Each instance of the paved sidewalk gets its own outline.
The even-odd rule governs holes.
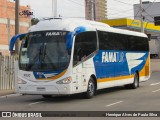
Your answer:
[[[4,91],[0,91],[0,96],[4,96],[7,95],[15,93],[14,92],[14,90],[2,90]]]
[[[150,64],[151,68],[151,71],[154,72],[160,72],[160,59],[151,59],[151,66]]]

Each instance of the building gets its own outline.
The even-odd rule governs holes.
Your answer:
[[[156,2],[144,1],[146,2],[142,2],[142,6],[143,10],[142,14],[144,18],[143,17],[144,21],[151,23],[154,23],[154,17],[160,16],[160,2]],[[151,54],[153,54],[155,56],[159,55],[160,58],[160,55],[160,32],[158,32],[155,34],[155,32],[151,32],[151,34],[152,38],[150,42],[150,46]],[[140,4],[135,4],[134,7],[134,18],[140,20],[141,13],[140,10]],[[157,27],[159,30],[160,31],[160,26],[158,27]]]
[[[0,53],[5,54],[7,51],[8,53],[8,45],[11,38],[11,37],[15,35],[15,2],[12,2],[8,0],[0,0]],[[18,21],[20,21],[19,26],[19,32],[22,33],[27,32],[30,25],[31,18],[27,16],[23,15],[19,15],[20,20]],[[27,10],[29,11],[30,10],[30,6],[20,6],[20,11],[22,14],[22,11]]]
[[[156,56],[157,58],[157,55],[160,59],[160,26],[155,26],[154,23],[144,22],[144,29],[145,33],[149,35],[151,39],[150,40],[149,42],[150,48],[151,57],[154,56],[152,57]],[[126,18],[121,18],[123,19],[118,19],[102,20],[101,22],[105,23],[113,27],[121,29],[126,29],[128,30],[140,32],[141,30],[141,24],[140,20],[134,20]]]
[[[160,16],[160,2],[153,2],[147,1],[142,3],[142,8],[144,9],[142,15],[143,13],[144,18],[144,22],[145,21],[153,23],[154,21],[154,17],[159,16]],[[138,20],[140,20],[140,15],[141,17],[140,13],[141,15],[140,8],[140,4],[135,4],[134,7],[134,18]]]
[[[102,20],[101,22],[105,23],[111,26],[116,28],[125,29],[133,31],[141,32],[141,24],[140,20],[135,20],[127,18],[119,18],[121,19],[116,19]],[[146,34],[149,34],[156,35],[160,33],[160,26],[155,26],[154,23],[144,22],[144,30]]]
[[[107,18],[107,0],[85,0],[85,18],[88,20],[93,20],[95,17],[96,22],[97,21],[103,20]]]

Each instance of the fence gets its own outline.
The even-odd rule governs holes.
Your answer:
[[[15,77],[14,62],[14,56],[4,56],[0,55],[0,92],[3,91],[3,92],[6,91],[14,91],[15,89]]]

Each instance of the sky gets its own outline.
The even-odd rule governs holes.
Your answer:
[[[107,16],[109,19],[118,18],[122,18],[126,17],[129,18],[133,18],[134,16],[133,8],[133,4],[139,4],[140,2],[140,0],[107,0]],[[80,18],[84,19],[85,17],[85,9],[84,0],[57,0],[58,2],[58,15],[63,16],[61,17],[69,18],[71,17],[76,18]],[[20,0],[20,4],[23,5],[29,5],[31,6],[31,10],[34,14],[33,18],[34,17],[36,18],[51,17],[52,15],[52,0]],[[141,0],[143,1],[160,2],[160,0]]]

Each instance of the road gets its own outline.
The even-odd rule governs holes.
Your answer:
[[[58,97],[54,97],[50,99],[45,99],[40,96],[33,96],[27,95],[23,96],[15,95],[11,95],[7,97],[0,97],[0,111],[160,111],[160,79],[159,81],[160,76],[159,72],[152,72],[151,79],[148,81],[140,84],[140,87],[137,89],[131,90],[133,89],[126,89],[123,87],[119,87],[101,90],[97,92],[99,93],[92,99],[83,99],[83,97],[79,95],[74,96]]]
[[[36,96],[27,95],[21,96],[23,95],[17,95],[1,96],[0,99],[0,111],[160,111],[160,72],[157,70],[153,70],[149,81],[141,83],[139,88],[137,89],[127,89],[123,87],[120,87],[110,88],[98,91],[97,95],[94,98],[90,99],[83,99],[82,95],[77,95],[61,97],[55,97],[48,99],[46,99],[40,96],[34,95]]]

